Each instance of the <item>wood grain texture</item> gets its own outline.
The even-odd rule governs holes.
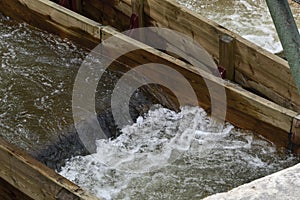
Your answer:
[[[208,108],[210,107],[209,94],[204,81],[212,82],[226,88],[228,105],[227,116],[237,116],[241,114],[230,114],[230,112],[236,112],[243,113],[255,119],[255,121],[260,121],[269,125],[276,129],[279,129],[287,133],[290,131],[292,120],[296,113],[288,109],[282,107],[240,88],[240,87],[223,81],[204,71],[199,74],[199,70],[195,70],[195,67],[183,62],[157,50],[151,48],[124,35],[120,34],[115,30],[108,26],[102,26],[98,23],[86,18],[46,0],[16,0],[12,1],[6,0],[1,0],[6,11],[11,14],[14,12],[13,16],[19,16],[22,20],[22,16],[27,15],[32,17],[27,19],[33,19],[38,15],[41,19],[38,21],[42,22],[43,20],[49,22],[43,24],[42,28],[63,34],[80,37],[84,41],[89,41],[96,45],[100,37],[100,33],[103,40],[113,36],[119,39],[120,42],[111,46],[112,51],[118,51],[119,48],[128,48],[131,46],[135,46],[141,50],[126,54],[127,59],[133,60],[137,66],[146,62],[161,63],[172,67],[184,75],[191,83],[199,97],[204,97],[199,99],[199,105]],[[154,5],[161,5],[162,10],[167,9],[168,12],[178,11],[178,6],[167,1],[162,1],[161,4],[154,0],[145,1],[145,11],[147,14],[147,6],[150,1]],[[237,126],[243,128],[251,127],[250,125],[246,126],[244,122],[248,119],[239,119],[227,118],[228,121],[235,121]],[[212,32],[219,33],[220,26],[210,26],[202,19],[203,26],[207,26],[206,32]],[[182,20],[186,20],[190,14],[187,11],[183,12],[179,12],[176,16]],[[24,7],[27,7],[31,14],[24,14]],[[130,1],[124,1],[124,5],[130,5]],[[35,21],[27,20],[30,23],[36,25]],[[276,57],[278,62],[282,64],[282,60]],[[216,41],[219,41],[219,37],[214,36]],[[75,30],[79,30],[81,34],[78,34]],[[163,6],[168,5],[169,10]],[[193,20],[199,20],[195,16]],[[254,50],[254,55],[258,52]],[[269,56],[269,60],[273,61]],[[41,25],[41,22],[36,24]],[[162,76],[169,76],[167,74]],[[171,79],[175,77],[168,77]],[[240,124],[236,121],[240,121]],[[264,132],[262,129],[260,132]]]
[[[24,194],[29,198],[36,199],[59,199],[59,196],[66,196],[69,198],[61,198],[64,199],[97,199],[86,192],[71,182],[67,180],[39,162],[35,160],[22,151],[11,145],[1,138],[0,139],[0,158],[1,162],[0,169],[0,174],[1,178],[10,184]]]
[[[32,198],[28,197],[28,196],[21,192],[10,184],[1,178],[0,179],[0,194],[1,200],[19,200],[17,199],[24,200],[32,200]]]
[[[223,67],[226,71],[226,79],[233,81],[235,76],[234,73],[235,73],[234,64],[234,39],[231,37],[227,35],[221,35],[220,38],[219,45],[220,43],[219,50],[219,56],[220,54],[219,62],[219,66]]]
[[[138,49],[122,56],[119,60],[132,68],[139,65],[147,63],[160,63],[176,70],[186,78],[194,89],[198,98],[198,104],[208,111],[211,109],[210,98],[206,83],[210,83],[212,91],[216,85],[225,89],[227,97],[227,103],[220,101],[221,97],[215,96],[221,109],[225,103],[227,107],[226,120],[232,123],[238,127],[256,131],[280,146],[287,147],[292,122],[297,113],[274,103],[243,89],[239,86],[216,77],[209,73],[193,66],[155,49],[151,48],[124,35],[120,34],[112,28],[107,26],[102,26],[98,23],[86,18],[46,0],[0,0],[1,5],[0,11],[7,15],[26,21],[41,28],[92,46],[96,46],[101,38],[104,40],[112,36],[118,39],[118,44],[111,44],[103,41],[103,44],[109,47],[111,51],[119,51],[120,48],[129,49],[133,46]],[[18,189],[23,193],[34,199],[54,199],[58,197],[65,197],[85,199],[94,198],[78,187],[40,163],[4,141],[0,138],[0,177]],[[216,50],[215,56],[218,56],[219,40],[220,27],[211,27],[203,22],[203,34],[211,34],[210,39],[206,40],[202,39],[206,46]],[[270,54],[264,52],[260,54],[253,50],[254,47],[243,47],[239,45],[240,51],[247,51],[252,53],[256,59],[256,62],[272,64],[274,60]],[[175,84],[182,84],[176,77],[172,77],[168,74],[161,71],[158,69],[149,71],[145,70],[145,75],[153,73],[157,74],[153,80],[153,82],[160,78],[167,78]],[[186,21],[189,16],[187,12],[177,14],[180,21]],[[150,2],[158,6],[158,1],[150,0],[145,2],[145,11],[148,3],[148,13]],[[172,13],[172,9],[178,10],[177,6],[171,4],[165,12]],[[281,71],[280,64],[286,64],[282,61],[279,59],[275,71]],[[166,18],[165,22],[175,27],[179,25],[168,21],[172,18]],[[238,68],[249,61],[241,59],[244,61],[234,61],[239,63]],[[187,105],[189,102],[188,96],[182,91],[181,95],[186,99]],[[165,94],[173,98],[171,91],[165,90]],[[164,12],[164,4],[171,2],[168,1],[160,1]],[[259,61],[265,57],[269,57],[268,61]],[[157,8],[154,13],[158,15],[161,11]],[[249,68],[247,66],[239,70],[240,72]],[[129,5],[129,2],[124,1],[124,5]],[[194,38],[200,37],[193,33]],[[200,31],[200,27],[195,27]],[[254,75],[258,76],[255,71]],[[193,24],[197,24],[194,20]],[[253,73],[251,69],[249,73]]]
[[[300,112],[300,96],[298,92],[293,79],[287,62],[280,58],[250,42],[236,34],[192,11],[179,5],[171,0],[144,0],[144,22],[146,26],[166,27],[183,33],[191,37],[207,50],[215,60],[219,61],[219,37],[225,34],[235,39],[234,60],[235,73],[245,78],[238,78],[234,81],[252,91],[256,91],[260,94],[262,94],[272,101],[295,111]],[[126,22],[128,25],[131,12],[131,0],[121,0],[112,6],[120,12],[119,20],[115,20],[110,25],[117,27],[122,26],[126,28]],[[93,0],[95,7],[101,0]],[[105,14],[109,15],[108,11],[102,10]],[[269,88],[267,94],[264,88]],[[123,18],[127,16],[126,20]]]

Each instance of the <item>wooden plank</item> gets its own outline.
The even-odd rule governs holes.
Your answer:
[[[147,63],[160,63],[171,67],[181,73],[190,83],[196,92],[198,99],[198,104],[209,111],[211,109],[210,100],[210,96],[206,84],[208,82],[212,85],[224,87],[227,95],[227,113],[226,120],[239,127],[256,131],[272,141],[278,145],[287,147],[292,122],[297,113],[273,103],[263,98],[249,92],[243,89],[237,85],[218,78],[206,72],[172,57],[157,50],[153,49],[126,36],[120,34],[110,27],[104,27],[93,21],[72,12],[48,1],[44,0],[0,0],[2,6],[0,9],[14,17],[19,16],[19,18],[26,17],[29,23],[40,25],[41,27],[66,36],[80,37],[82,42],[89,41],[95,46],[102,36],[104,40],[112,36],[116,36],[119,40],[118,44],[108,44],[104,42],[103,44],[110,46],[112,51],[118,51],[120,47],[124,48],[128,48],[133,45],[138,49],[123,56],[120,60],[132,67]],[[0,157],[1,161],[0,172],[2,178],[25,194],[32,198],[45,199],[52,199],[56,196],[70,195],[75,198],[87,198],[91,197],[77,186],[71,183],[51,170],[25,154],[13,148],[4,141],[0,140]],[[171,77],[158,69],[155,71],[145,71],[145,74],[157,73],[161,77],[167,78],[176,84],[180,84],[180,80],[175,77]],[[182,90],[182,96],[189,102],[188,96]],[[172,97],[171,91],[165,90],[166,94]],[[225,102],[218,101],[218,105],[223,106]],[[79,34],[74,30],[81,30]],[[33,19],[38,16],[41,19]],[[217,95],[216,100],[221,99]],[[28,14],[29,10],[32,14]],[[153,82],[157,81],[153,78]]]
[[[29,198],[36,199],[94,199],[98,199],[92,196],[79,187],[59,175],[52,170],[47,167],[26,154],[22,151],[11,145],[1,138],[0,139],[0,158],[1,162],[0,169],[0,174],[1,178],[17,189],[24,194]],[[59,198],[64,196],[66,198]]]
[[[144,27],[144,0],[131,0],[132,8],[132,13],[135,13],[138,17],[139,27]]]
[[[219,66],[225,69],[226,71],[226,78],[229,80],[234,81],[234,75],[235,71],[234,66],[234,39],[231,37],[227,35],[223,35],[220,37],[219,46],[220,44],[219,51],[219,56],[220,54],[219,62]]]
[[[114,7],[115,5],[114,1],[106,0],[102,1],[96,0],[83,0],[83,10],[82,14],[94,20],[98,21],[104,25],[114,25],[114,27],[120,30],[127,30],[129,27],[130,23],[129,16],[130,18],[131,13],[127,16],[123,14]],[[127,8],[131,10],[131,6]]]
[[[0,179],[0,195],[2,200],[13,200],[18,199],[27,200],[31,200],[33,199],[27,196],[23,193],[18,190],[10,184],[1,178]]]
[[[291,137],[290,148],[294,154],[298,155],[299,157],[300,153],[300,115],[298,115],[294,118],[291,131]]]
[[[183,74],[191,83],[195,90],[200,95],[199,105],[208,108],[210,107],[210,103],[208,99],[209,95],[204,83],[203,78],[207,81],[225,87],[227,94],[229,108],[227,111],[228,116],[239,116],[241,113],[253,118],[253,123],[246,124],[244,123],[248,119],[239,119],[227,118],[228,121],[237,121],[235,125],[239,127],[252,129],[257,122],[262,122],[268,124],[275,129],[283,130],[286,134],[290,132],[292,119],[297,114],[294,112],[279,106],[244,90],[235,85],[231,85],[207,73],[203,71],[200,74],[194,67],[161,52],[151,48],[128,37],[120,34],[116,31],[109,27],[101,27],[98,23],[81,16],[48,1],[44,0],[35,1],[31,0],[22,0],[21,2],[37,13],[47,17],[50,15],[52,21],[50,29],[55,29],[64,30],[72,24],[71,28],[76,28],[83,29],[83,32],[98,39],[100,37],[97,33],[101,32],[103,40],[114,35],[116,37],[121,41],[110,48],[117,52],[119,47],[126,48],[133,45],[142,50],[129,53],[126,57],[132,60],[138,65],[148,62],[161,63],[172,67]],[[26,5],[29,3],[33,3],[34,1],[35,5]],[[56,23],[56,27],[52,25]],[[202,79],[202,82],[197,82]],[[264,130],[259,131],[264,133]],[[83,37],[87,39],[89,37]]]
[[[75,0],[76,6],[77,11],[76,9],[76,11],[80,13],[82,13],[82,0]]]
[[[255,45],[236,34],[192,11],[187,9],[171,0],[147,0],[144,5],[145,23],[150,26],[166,27],[184,33],[193,38],[211,54],[215,60],[220,61],[219,51],[219,36],[226,34],[235,39],[235,49],[234,53],[235,61],[235,71],[238,71],[240,75],[245,77],[242,82],[240,77],[236,82],[249,89],[265,95],[269,99],[283,106],[293,105],[290,107],[286,107],[295,111],[300,112],[300,97],[291,74],[287,62],[267,51]],[[129,17],[128,9],[130,9],[131,4],[131,0],[121,0],[114,6],[121,12]],[[264,88],[270,88],[266,94]],[[284,103],[285,101],[290,103],[288,104]]]

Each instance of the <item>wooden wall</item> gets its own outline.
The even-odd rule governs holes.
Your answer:
[[[172,0],[144,0],[144,21],[145,26],[149,26],[166,27],[186,34],[192,38],[205,48],[219,64],[225,63],[220,61],[230,59],[227,63],[233,63],[234,72],[232,72],[233,76],[232,80],[246,88],[272,101],[300,113],[300,97],[289,69],[288,63],[284,60],[273,54],[244,39],[238,35],[211,21],[202,16],[191,11],[179,5]],[[104,24],[108,24],[113,26],[120,30],[127,30],[129,27],[129,17],[132,15],[131,0],[122,0],[116,1],[112,4],[107,4],[106,1],[98,0],[83,0],[83,13],[94,19],[99,21]],[[226,34],[233,38],[233,52],[231,58],[225,57],[229,54],[222,51],[222,44],[219,39]],[[222,66],[226,68],[231,68],[231,66]]]
[[[208,110],[211,108],[209,96],[205,83],[210,82],[212,86],[220,86],[225,89],[227,97],[227,111],[226,120],[239,127],[255,131],[268,139],[281,146],[287,147],[293,120],[297,117],[297,113],[267,100],[250,92],[245,90],[237,85],[218,78],[202,70],[196,70],[195,67],[159,51],[151,48],[132,39],[120,34],[109,26],[102,26],[98,23],[59,6],[51,1],[45,0],[0,0],[0,11],[7,15],[27,22],[38,27],[58,34],[92,46],[96,46],[101,38],[104,40],[112,36],[118,38],[120,42],[113,44],[102,42],[113,51],[118,51],[119,47],[126,48],[134,45],[138,50],[129,53],[123,56],[126,59],[120,60],[130,67],[134,67],[146,63],[160,63],[168,66],[180,72],[190,83],[197,93],[198,101],[199,105]],[[0,177],[29,197],[35,199],[97,199],[88,193],[21,151],[6,142],[0,138]],[[254,64],[261,64],[254,67],[253,65],[250,71],[251,78],[259,75],[263,77],[265,72],[258,71],[257,67],[267,64],[273,67],[271,71],[285,73],[285,71],[280,68],[286,64],[282,60],[274,59],[272,55],[262,50],[254,51],[255,46],[244,46],[241,44],[237,44],[240,38],[235,38],[236,52],[240,52],[245,51],[254,55],[250,58],[240,59],[236,59],[235,63],[239,63],[235,68],[238,72],[238,66],[243,66],[244,71],[249,68],[249,63]],[[198,39],[203,41],[203,46],[208,47],[215,48],[216,52],[211,51],[212,55],[218,57],[218,46],[219,36],[215,36],[222,30],[227,31],[220,27],[210,27],[202,21],[203,28],[202,33],[210,36],[211,40]],[[165,3],[172,5],[169,1],[144,0],[146,4],[145,11],[152,11],[148,18],[153,17],[152,10],[157,16],[161,12],[170,12],[170,15],[179,8],[175,7],[163,8]],[[156,73],[162,73],[161,76],[169,78],[171,82],[178,83],[176,77],[172,77],[168,74],[156,69]],[[177,13],[178,19],[185,20],[192,16],[188,12]],[[153,10],[150,3],[155,3],[157,11]],[[165,23],[176,25],[169,21],[167,16]],[[127,9],[129,5],[127,1],[119,1],[127,5]],[[195,32],[193,37],[198,38]],[[147,71],[146,73],[153,73],[153,71]],[[157,9],[159,4],[162,9]],[[284,84],[288,84],[287,79]],[[235,53],[237,58],[238,53]],[[218,102],[221,104],[225,102]]]
[[[104,26],[94,21],[77,14],[50,1],[46,0],[0,0],[1,6],[0,11],[10,16],[24,20],[36,26],[52,32],[57,33],[63,37],[69,37],[84,44],[91,43],[91,46],[96,46],[100,39],[104,40],[112,36],[118,38],[120,42],[116,45],[104,44],[109,46],[114,51],[118,51],[119,47],[126,48],[130,46],[135,46],[140,50],[126,54],[124,62],[130,67],[137,66],[145,63],[162,63],[175,69],[187,78],[197,93],[199,105],[208,110],[211,108],[209,97],[210,97],[205,82],[210,82],[225,88],[227,96],[227,113],[226,120],[232,123],[238,127],[256,131],[260,133],[271,140],[276,140],[279,145],[286,146],[289,141],[289,135],[293,120],[297,114],[296,112],[271,102],[263,98],[245,90],[234,84],[227,82],[208,73],[202,70],[197,70],[192,66],[157,50],[151,48],[132,39],[120,34],[115,30],[108,26]],[[165,9],[163,4],[168,3],[173,6],[169,12],[173,12],[179,8],[168,1],[161,1],[161,13]],[[259,54],[260,51],[265,52],[262,50],[252,52],[258,60],[263,54]],[[124,9],[129,7],[130,1],[118,1],[120,7],[120,2],[123,2]],[[217,31],[221,28],[213,26],[205,32],[212,32]],[[145,0],[146,5],[145,9],[147,14],[147,3],[155,3],[155,0]],[[176,82],[176,77],[171,77],[167,74],[163,74],[165,76]],[[270,58],[274,55],[268,53],[270,62],[276,62]],[[211,40],[207,40],[207,45],[211,45]],[[274,63],[272,72],[276,70],[276,66]],[[182,19],[182,14],[178,13],[178,17]],[[251,48],[246,45],[243,50]],[[190,16],[189,12],[185,14],[188,18]],[[209,26],[206,24],[202,21],[203,26]],[[278,66],[282,60],[276,57],[279,61]],[[82,10],[84,10],[84,1],[83,6]],[[261,126],[257,125],[264,124]]]

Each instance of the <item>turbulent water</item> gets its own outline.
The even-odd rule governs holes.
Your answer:
[[[64,161],[63,159],[73,155],[86,153],[85,148],[83,147],[74,127],[74,122],[72,114],[72,93],[75,80],[78,70],[89,51],[75,44],[70,41],[32,27],[25,23],[19,23],[0,14],[0,55],[1,59],[0,66],[0,136],[19,147],[25,150],[38,159],[52,168],[59,168]],[[106,135],[113,136],[117,131],[110,110],[110,98],[114,85],[122,73],[110,71],[105,71],[97,88],[96,97],[96,109],[100,125],[104,127]],[[143,109],[143,105],[153,102],[139,91],[138,91],[131,102],[130,112],[133,116]]]
[[[146,114],[138,118],[135,124],[123,128],[119,137],[113,140],[97,140],[97,153],[86,156],[76,156],[68,160],[65,167],[59,173],[104,199],[198,199],[217,192],[225,191],[242,184],[292,165],[299,160],[287,154],[270,143],[248,131],[238,130],[228,123],[224,124],[212,121],[200,107],[184,107],[177,113],[156,105]],[[88,52],[69,41],[33,28],[23,23],[18,23],[0,15],[0,53],[1,57],[0,74],[0,135],[11,142],[28,151],[33,151],[61,139],[66,130],[73,125],[71,108],[72,88],[77,71]],[[224,1],[220,0],[204,1],[190,1],[180,0],[181,3],[214,20],[226,27],[233,30],[274,53],[281,49],[264,1]],[[103,91],[98,93],[106,98],[108,87],[113,84],[112,75],[102,84]],[[60,158],[56,150],[44,155],[49,159]],[[60,146],[59,150],[71,153],[70,145]],[[73,135],[64,139],[74,138]],[[96,102],[102,102],[101,98]],[[111,120],[103,119],[111,123]]]
[[[209,0],[211,1],[203,0],[176,0],[179,4],[183,5],[188,8],[195,11],[204,16],[237,33],[243,37],[268,50],[271,52],[276,53],[282,50],[282,47],[280,43],[277,35],[276,30],[271,17],[265,0]],[[292,10],[297,23],[299,28],[300,22],[300,15],[299,9],[293,7]]]
[[[201,108],[193,107],[185,107],[178,113],[157,106],[144,116],[138,118],[136,123],[121,130],[122,134],[116,140],[97,140],[97,153],[90,155],[73,157],[59,173],[104,199],[198,199],[219,192],[226,191],[237,186],[287,167],[297,163],[298,159],[287,154],[262,138],[257,137],[253,133],[237,129],[229,124],[223,124],[215,122],[207,117],[205,112]],[[241,35],[245,38],[272,52],[277,52],[282,49],[266,5],[264,0],[232,1],[215,0],[211,1],[193,0],[179,0],[180,3],[192,9]]]
[[[223,124],[209,119],[203,109],[196,107],[185,107],[178,113],[158,106],[150,111],[143,117],[139,117],[136,123],[131,126],[124,127],[120,136],[114,140],[97,140],[97,153],[82,157],[83,156],[74,157],[68,161],[60,173],[77,184],[91,191],[102,199],[198,199],[214,193],[225,191],[242,184],[292,165],[296,163],[297,159],[284,153],[271,144],[261,138],[257,138],[250,132],[239,130],[227,123]]]
[[[0,67],[0,135],[12,143],[26,150],[30,151],[41,146],[46,145],[49,141],[57,139],[57,133],[61,131],[72,124],[71,111],[71,104],[72,84],[75,78],[76,72],[87,52],[68,41],[34,28],[24,23],[18,23],[0,14],[0,54],[1,58]]]

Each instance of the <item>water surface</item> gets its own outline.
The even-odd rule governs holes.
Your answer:
[[[62,39],[54,35],[36,29],[24,23],[18,23],[0,14],[0,53],[1,57],[0,72],[0,135],[12,143],[26,150],[30,151],[41,146],[45,145],[51,141],[57,139],[58,133],[62,131],[73,123],[71,112],[71,104],[72,84],[79,66],[87,53],[87,51],[79,47],[66,39]]]
[[[135,124],[123,128],[119,137],[114,140],[97,140],[97,153],[86,156],[79,156],[71,158],[59,173],[82,187],[87,189],[102,199],[199,199],[218,192],[222,192],[293,165],[298,162],[298,159],[288,154],[283,149],[278,149],[272,144],[250,132],[237,129],[228,123],[224,124],[212,121],[200,107],[184,107],[179,113],[157,106],[144,116],[138,118]]]
[[[211,1],[203,0],[173,0],[180,4],[202,15],[207,18],[212,20],[223,26],[247,39],[273,53],[276,53],[282,50],[282,46],[281,45],[274,25],[265,0],[209,0]],[[295,20],[299,28],[300,22],[300,11],[299,6],[294,2],[292,7],[291,7]]]

